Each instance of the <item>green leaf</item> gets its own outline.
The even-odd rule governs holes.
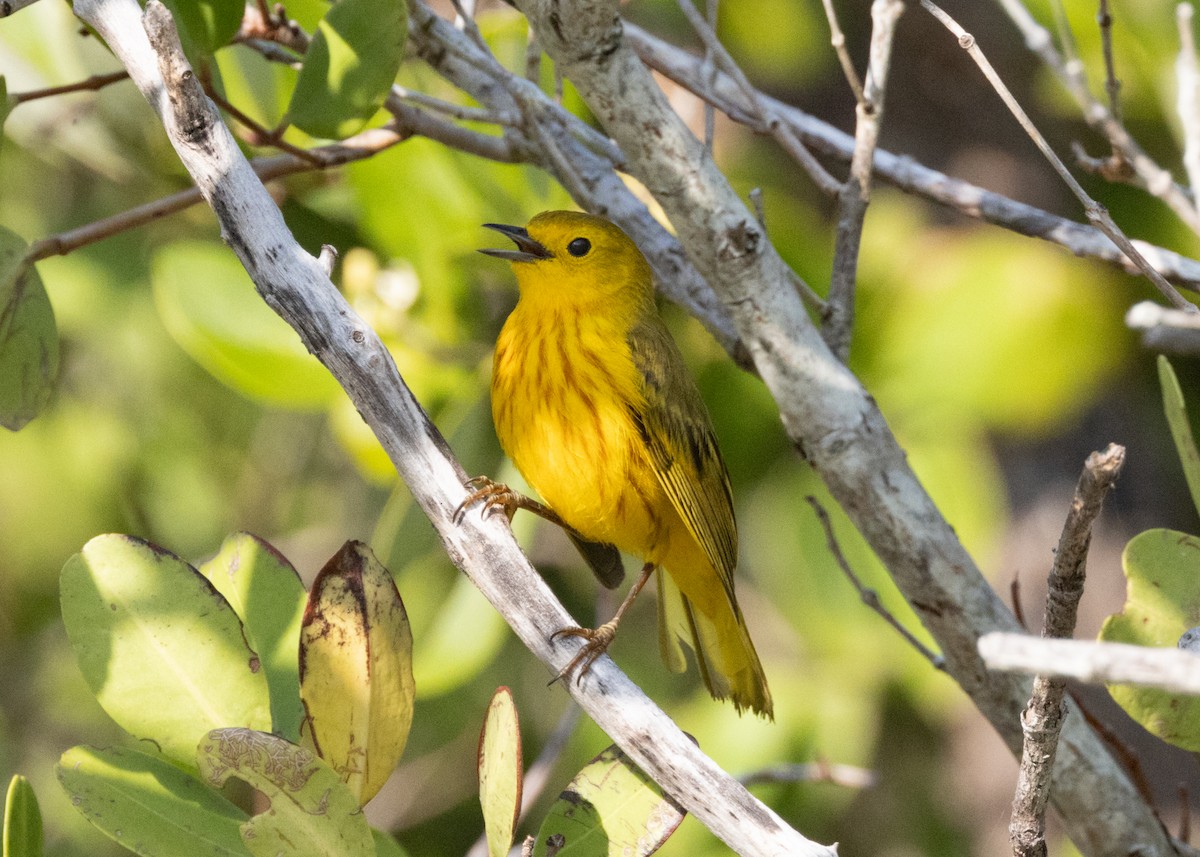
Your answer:
[[[521,802],[523,770],[522,761],[522,750],[517,713],[510,688],[502,686],[495,693],[489,705],[480,736],[478,755],[479,794],[484,818],[489,853],[490,857],[505,857],[510,850]]]
[[[272,735],[248,729],[232,728],[215,730],[201,740],[197,752],[201,773],[212,786],[220,787],[233,775],[268,796],[269,808],[242,825],[242,839],[251,852],[259,857],[293,854],[311,857],[365,857],[375,854],[371,831],[356,799],[341,781],[339,774],[308,750]]]
[[[23,262],[28,247],[21,238],[0,226],[0,425],[15,431],[27,424],[42,410],[50,398],[59,367],[59,345],[53,310],[36,268]]]
[[[25,777],[15,774],[10,782],[6,797],[0,853],[3,857],[42,857],[44,850],[42,818],[35,793]]]
[[[55,771],[71,802],[90,822],[113,839],[138,854],[165,857],[246,857],[248,852],[241,839],[240,826],[247,818],[246,814],[190,774],[163,759],[126,748],[97,749],[78,745],[63,754]]]
[[[167,330],[183,350],[220,381],[247,396],[275,406],[297,409],[321,409],[341,394],[339,386],[324,366],[306,350],[296,333],[264,303],[238,260],[225,248],[215,244],[178,242],[159,250],[152,263],[152,277],[156,306]]]
[[[5,122],[16,104],[15,100],[7,95],[7,82],[4,76],[0,74],[0,149],[2,149],[3,139],[3,127]]]
[[[219,726],[243,725],[266,730],[271,727],[268,688],[258,657],[246,644],[240,620],[223,597],[191,566],[168,552],[128,535],[104,535],[94,538],[64,566],[61,577],[61,605],[65,626],[82,672],[103,708],[121,727],[137,737],[152,741],[168,758],[188,766],[195,765],[195,745],[206,732]]]
[[[339,0],[321,21],[308,49],[289,107],[288,118],[298,128],[316,137],[341,139],[358,131],[382,105],[390,90],[402,61],[407,30],[407,10],[405,4],[394,0]]]
[[[1128,585],[1126,602],[1121,612],[1107,617],[1099,636],[1100,640],[1154,647],[1175,647],[1185,631],[1200,624],[1200,538],[1166,528],[1142,532],[1127,544],[1122,558]],[[1200,698],[1174,694],[1166,691],[1111,684],[1108,690],[1125,711],[1150,732],[1171,743],[1192,751],[1200,751]]]
[[[1198,512],[1200,512],[1200,452],[1197,448],[1191,429],[1183,396],[1176,374],[1165,356],[1159,355],[1157,359],[1157,365],[1163,399],[1164,410],[1193,502]]]
[[[579,772],[556,801],[539,830],[533,857],[547,857],[552,853],[565,857],[644,857],[658,849],[681,823],[685,813],[674,801],[663,795],[660,788],[634,765],[620,749],[613,745],[600,754]]]
[[[248,533],[240,533],[227,538],[218,554],[198,569],[228,602],[242,620],[248,645],[258,654],[270,693],[273,732],[293,742],[298,742],[303,711],[299,694],[298,659],[300,627],[308,594],[294,567],[268,543]]]
[[[203,54],[211,54],[228,43],[239,30],[245,10],[244,0],[163,0],[173,17],[184,45]]]
[[[300,636],[300,692],[306,714],[304,736],[363,804],[377,793],[394,769],[407,741],[413,714],[412,635],[405,608],[390,574],[363,543],[350,541],[325,566],[314,581]]]
[[[371,833],[375,848],[376,857],[408,857],[408,853],[396,840],[393,836],[388,833],[372,828]]]

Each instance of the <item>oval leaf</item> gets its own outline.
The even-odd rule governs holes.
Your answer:
[[[267,796],[270,808],[241,825],[242,839],[251,852],[259,857],[274,857],[281,854],[307,855],[311,857],[364,857],[375,854],[371,831],[356,799],[342,783],[338,774],[307,749],[266,733],[246,729],[232,728],[215,730],[201,740],[196,752],[201,773],[212,786],[220,787],[232,776],[244,781]]]
[[[686,812],[664,794],[656,783],[638,769],[618,747],[612,745],[581,770],[562,793],[540,828],[534,850],[534,857],[610,857],[645,857],[658,849],[680,824]]]
[[[300,649],[300,691],[306,714],[304,737],[364,804],[378,792],[397,764],[406,743],[411,724],[414,689],[412,669],[412,635],[405,609],[390,573],[377,561],[367,546],[351,540],[325,565],[314,582],[302,626]]]
[[[166,551],[127,535],[103,535],[90,540],[81,552],[66,563],[61,576],[61,604],[65,626],[83,674],[103,708],[124,729],[139,738],[151,740],[169,759],[194,767],[196,742],[213,727],[240,725],[267,730],[271,726],[268,687],[256,654],[246,645],[240,621],[223,597],[190,565]]]
[[[11,780],[6,797],[0,853],[5,857],[42,857],[44,850],[42,818],[35,793],[25,777],[16,774]]]
[[[479,791],[490,857],[504,857],[510,850],[520,808],[523,776],[522,749],[517,713],[510,689],[502,685],[495,693],[489,705],[481,732],[478,753]]]
[[[1188,629],[1200,624],[1200,538],[1176,531],[1159,529],[1143,532],[1129,541],[1123,555],[1124,572],[1127,578],[1127,599],[1122,611],[1107,618],[1099,635],[1100,640],[1155,647],[1174,647]],[[1126,712],[1149,731],[1169,742],[1192,751],[1200,751],[1200,698],[1173,694],[1167,691],[1111,684],[1108,691]]]
[[[240,27],[245,10],[244,0],[162,0],[172,14],[184,46],[190,50],[209,55],[229,43]]]
[[[357,132],[382,105],[394,81],[403,57],[407,28],[407,6],[394,0],[341,0],[329,10],[319,25],[306,53],[302,69],[289,106],[288,119],[295,126],[316,137],[341,139]]]
[[[241,619],[249,645],[258,653],[270,694],[273,733],[294,742],[298,741],[303,711],[299,695],[298,662],[298,641],[307,593],[294,567],[267,542],[247,533],[238,533],[226,539],[219,553],[198,569],[228,602]]]
[[[152,264],[152,280],[156,306],[167,330],[184,351],[221,382],[247,396],[272,405],[298,409],[320,409],[335,399],[341,389],[325,367],[305,349],[297,334],[260,298],[244,269],[228,249],[215,244],[179,242],[171,244],[156,254]]]
[[[79,746],[64,753],[56,769],[59,780],[74,806],[94,825],[116,841],[137,853],[162,857],[246,857],[249,853],[241,841],[240,826],[248,816],[187,772],[160,758],[125,748],[97,749]]]
[[[14,431],[19,430],[40,412],[51,396],[59,365],[59,345],[53,310],[41,280],[34,267],[25,263],[26,244],[20,237],[0,226],[0,425]]]

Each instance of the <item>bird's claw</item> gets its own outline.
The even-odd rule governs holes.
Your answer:
[[[477,476],[467,481],[464,486],[473,491],[456,508],[451,518],[456,525],[461,524],[469,507],[480,501],[484,501],[484,508],[482,514],[487,515],[499,507],[510,521],[519,505],[520,495],[515,491],[502,483],[498,483],[486,476]]]
[[[580,684],[583,678],[597,659],[606,652],[615,637],[617,624],[610,622],[593,629],[571,627],[560,629],[550,636],[551,642],[566,636],[583,638],[586,642],[572,660],[551,680],[550,684],[567,678],[574,672],[576,684]]]

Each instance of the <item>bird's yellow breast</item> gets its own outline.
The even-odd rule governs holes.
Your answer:
[[[623,550],[650,559],[662,548],[663,517],[670,505],[654,475],[629,407],[640,399],[639,378],[622,329],[603,314],[564,309],[548,314],[543,307],[535,312],[519,303],[499,335],[494,361],[492,387],[493,416],[500,443],[534,490],[572,527],[589,539],[613,543]]]

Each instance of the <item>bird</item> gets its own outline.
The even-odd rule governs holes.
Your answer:
[[[510,262],[519,290],[519,300],[501,329],[494,352],[491,397],[493,420],[501,446],[542,502],[537,502],[483,476],[467,483],[472,491],[457,513],[477,502],[502,507],[511,519],[517,508],[526,508],[563,525],[578,544],[595,546],[593,557],[612,546],[643,561],[643,570],[611,620],[594,629],[567,626],[552,637],[581,637],[585,643],[558,678],[574,674],[578,682],[610,645],[622,618],[652,575],[657,585],[660,653],[671,671],[686,671],[685,645],[691,649],[703,682],[714,699],[730,699],[737,710],[773,719],[773,700],[734,590],[737,538],[731,487],[708,411],[676,345],[656,309],[651,267],[633,240],[615,224],[594,214],[549,210],[533,217],[525,227],[490,223],[483,225],[512,239],[517,249],[481,249],[481,253]],[[613,587],[621,579],[610,572],[601,581]]]

